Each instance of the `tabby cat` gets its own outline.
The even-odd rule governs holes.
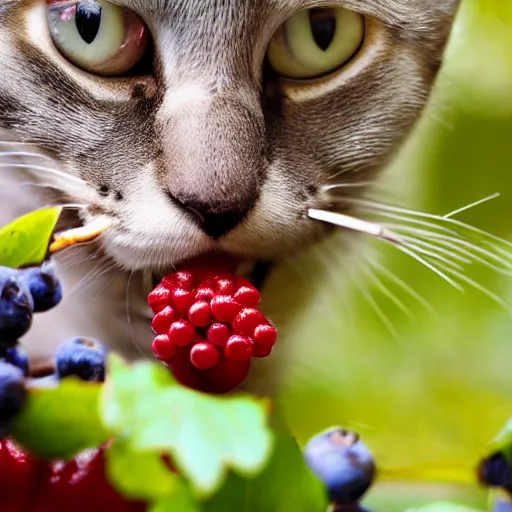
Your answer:
[[[65,283],[70,283],[64,303],[53,313],[41,315],[27,340],[34,358],[45,358],[65,335],[86,334],[100,338],[130,359],[150,354],[151,331],[144,300],[153,280],[144,277],[160,274],[199,254],[218,250],[236,256],[247,269],[255,262],[272,262],[318,241],[332,231],[328,225],[308,217],[309,208],[332,208],[327,192],[336,184],[371,183],[412,128],[426,103],[439,70],[459,0],[10,0],[0,0],[0,148],[2,223],[29,209],[48,204],[69,204],[68,225],[100,216],[110,218],[113,227],[96,243],[63,254],[61,262]],[[365,191],[364,186],[350,188],[356,198]]]

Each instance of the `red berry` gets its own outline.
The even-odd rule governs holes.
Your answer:
[[[222,393],[231,391],[239,386],[248,374],[252,357],[267,357],[271,352],[276,340],[277,332],[264,315],[256,309],[261,299],[260,293],[247,279],[235,277],[231,272],[237,262],[222,254],[214,255],[208,254],[188,262],[187,269],[165,277],[150,298],[156,314],[151,325],[157,335],[152,348],[156,357],[168,365],[177,380],[186,385],[205,392]]]
[[[0,486],[0,510],[3,512],[19,512],[28,509],[30,499],[35,487],[40,469],[46,466],[44,463],[37,461],[7,438],[0,441],[0,481],[3,483]]]
[[[231,335],[231,331],[225,324],[215,323],[208,329],[207,334],[207,338],[209,342],[216,346],[223,347],[227,342]]]
[[[233,280],[226,277],[220,277],[217,281],[217,283],[216,290],[218,294],[223,295],[231,295],[235,290],[235,286]]]
[[[233,328],[235,333],[239,334],[243,336],[253,336],[255,330],[259,325],[268,323],[268,321],[264,315],[259,311],[255,309],[251,308],[244,308],[238,315],[233,322]]]
[[[152,327],[153,331],[157,334],[166,334],[170,327],[173,322],[178,319],[177,314],[171,306],[167,306],[154,316],[152,323]]]
[[[197,289],[195,300],[200,301],[205,301],[210,302],[213,298],[215,295],[214,289],[208,286],[202,286]]]
[[[261,294],[256,288],[252,287],[244,286],[240,286],[234,296],[234,299],[243,306],[247,308],[255,308],[260,303],[261,299]]]
[[[197,333],[194,327],[187,321],[183,320],[180,320],[173,323],[170,327],[168,334],[168,336],[171,342],[172,343],[181,347],[184,347],[191,344],[197,336]]]
[[[276,342],[277,338],[277,330],[271,325],[260,325],[255,329],[253,338],[256,345],[258,347],[272,348]]]
[[[157,313],[169,305],[171,297],[171,293],[168,289],[161,285],[159,285],[149,294],[148,299],[148,306],[152,309],[154,313]]]
[[[218,350],[211,344],[206,342],[201,342],[194,345],[191,350],[190,355],[190,359],[193,365],[200,370],[207,370],[212,368],[218,364],[220,357]]]
[[[189,349],[182,349],[169,365],[175,378],[182,384],[191,388],[199,391],[217,394],[223,394],[228,393],[236,389],[245,379],[249,373],[251,361],[231,361],[221,356],[217,365],[208,370],[199,370],[190,363],[190,353]]]
[[[211,308],[209,303],[205,301],[200,301],[194,303],[189,310],[188,314],[190,323],[196,327],[206,327],[210,325],[212,316]]]
[[[241,310],[242,306],[233,299],[232,297],[223,295],[219,295],[214,297],[211,302],[211,306],[212,312],[214,316],[218,321],[225,322],[232,322]]]
[[[273,346],[261,346],[255,345],[254,352],[254,357],[257,358],[265,358],[271,355],[273,348]]]
[[[176,354],[179,346],[171,342],[168,335],[158,335],[154,340],[152,346],[152,351],[156,358],[164,362],[170,361]]]
[[[181,314],[186,314],[194,302],[195,298],[195,294],[194,291],[189,291],[179,288],[171,291],[172,299],[172,304],[177,312]]]
[[[164,277],[162,282],[166,284],[169,288],[173,289],[180,288],[184,290],[188,291],[192,289],[194,284],[194,277],[192,273],[188,271],[179,271],[169,276]]]
[[[235,335],[230,337],[225,347],[224,353],[227,359],[235,361],[245,361],[249,360],[253,357],[254,349],[254,344],[251,338],[243,336]]]
[[[52,463],[48,475],[40,485],[37,495],[32,498],[34,506],[28,510],[32,512],[107,512],[111,511],[122,512],[142,512],[147,509],[145,504],[125,500],[110,484],[107,479],[104,456],[104,449],[83,451],[74,459],[68,462],[57,461]]]

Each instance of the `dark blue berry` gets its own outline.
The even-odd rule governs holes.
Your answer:
[[[23,371],[12,365],[0,360],[0,424],[5,425],[23,409],[26,397],[25,381]]]
[[[18,339],[28,331],[32,323],[33,311],[33,300],[26,286],[18,279],[19,275],[19,271],[5,267],[0,267],[0,347],[12,347],[16,345]]]
[[[62,299],[63,295],[61,283],[56,274],[53,263],[49,262],[45,262],[41,267],[35,267],[27,268],[21,271],[23,280],[29,290],[34,302],[34,312],[37,313],[48,311],[58,305]]]
[[[510,501],[506,501],[502,499],[498,499],[495,503],[492,512],[512,512],[512,504]]]
[[[375,476],[375,464],[372,454],[355,433],[336,427],[321,433],[311,439],[305,447],[304,454],[307,463],[311,469],[327,487],[331,501],[338,506],[353,504],[361,498],[371,485]]]
[[[105,375],[105,364],[106,350],[98,341],[87,338],[81,338],[77,337],[66,341],[59,346],[55,354],[56,364],[56,373],[60,379],[67,377],[74,376],[86,381],[95,381],[100,382],[104,381]]]
[[[497,452],[488,457],[480,463],[478,470],[478,476],[481,483],[487,487],[504,489],[512,493],[512,460],[508,460],[503,453]]]
[[[19,346],[16,347],[8,348],[0,352],[0,359],[15,366],[19,368],[23,371],[25,376],[29,376],[29,358],[27,352]]]

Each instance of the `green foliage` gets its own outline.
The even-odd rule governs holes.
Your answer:
[[[102,387],[100,385],[80,382],[73,379],[68,379],[57,388],[45,389],[31,389],[26,407],[12,425],[13,432],[17,441],[33,453],[43,458],[50,459],[54,458],[71,459],[78,451],[90,448],[94,448],[107,441],[111,434],[105,427],[100,416],[99,399]]]
[[[61,208],[49,208],[32,212],[17,219],[10,224],[0,229],[0,266],[5,266],[14,268],[41,263],[44,259],[47,252],[50,239],[61,212]]]
[[[118,357],[112,357],[109,369],[109,379],[102,402],[103,416],[108,427],[125,438],[125,447],[138,458],[142,453],[169,454],[182,474],[187,478],[200,496],[209,496],[218,489],[230,468],[244,475],[251,476],[257,474],[263,467],[270,453],[272,442],[271,434],[266,425],[268,404],[250,397],[244,398],[217,398],[193,391],[178,385],[163,366],[148,362],[141,362],[133,369],[129,369]]]
[[[440,501],[429,504],[422,507],[409,509],[405,512],[482,512],[482,511],[454,503],[444,501]]]

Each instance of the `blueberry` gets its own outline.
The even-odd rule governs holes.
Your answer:
[[[40,267],[33,267],[25,269],[21,271],[23,280],[29,290],[34,302],[34,312],[37,313],[48,311],[58,305],[62,299],[63,294],[62,290],[62,286],[55,272],[54,266],[52,262],[46,262]]]
[[[95,381],[100,382],[104,381],[105,375],[105,361],[106,351],[102,345],[94,339],[76,337],[68,340],[61,344],[58,348],[55,355],[57,375],[61,379],[66,377],[75,376],[85,381]]]
[[[507,460],[504,454],[500,452],[496,452],[485,459],[480,463],[478,470],[478,477],[480,482],[487,487],[496,488],[501,488],[507,490],[512,493],[512,461]]]
[[[11,348],[8,348],[0,352],[0,359],[15,366],[19,368],[23,371],[25,376],[29,376],[29,358],[27,352],[19,346]]]
[[[498,499],[495,503],[492,512],[512,512],[512,504],[510,501],[502,499]]]
[[[23,371],[20,369],[4,361],[0,361],[0,425],[5,425],[22,410],[26,397],[26,391]]]
[[[372,454],[355,433],[347,431],[338,427],[327,430],[313,437],[307,444],[304,450],[304,455],[307,463],[311,469],[326,485],[332,502],[339,506],[353,504],[361,498],[373,482],[375,475],[375,464]]]
[[[0,267],[0,346],[5,347],[12,347],[16,345],[18,339],[28,331],[32,323],[33,311],[33,300],[27,288],[19,279],[19,271],[5,267]]]

